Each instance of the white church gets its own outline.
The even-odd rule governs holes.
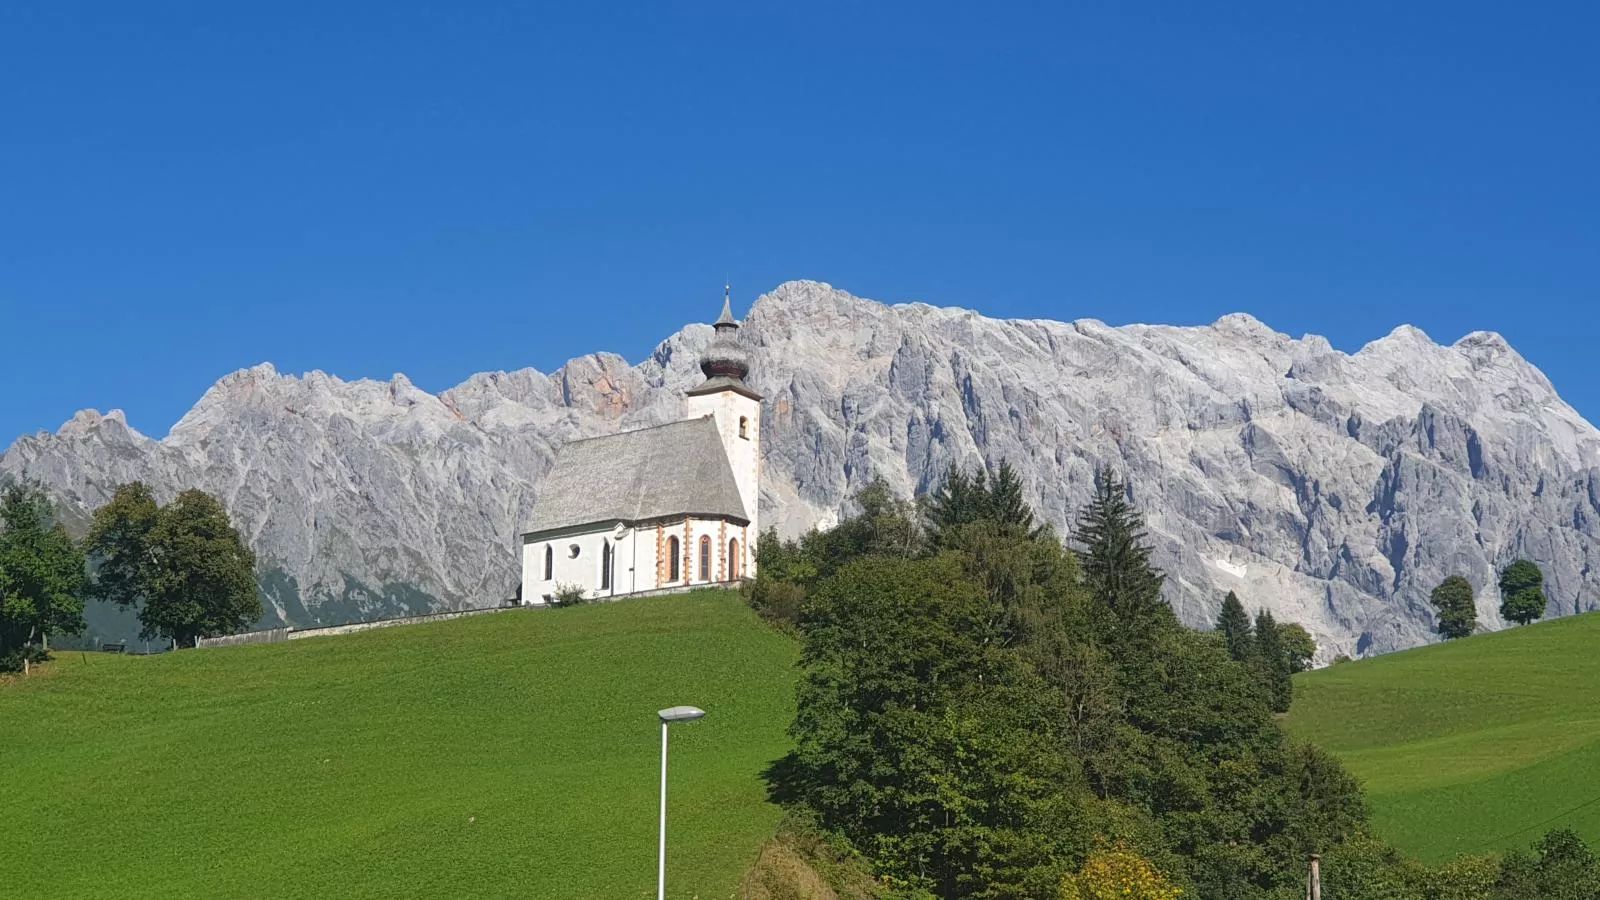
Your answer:
[[[579,587],[590,599],[731,583],[754,576],[759,503],[761,396],[744,383],[750,363],[737,338],[739,324],[732,317],[730,296],[725,292],[724,308],[700,365],[706,381],[687,392],[687,418],[680,422],[571,442],[561,449],[535,503],[530,526],[522,536],[521,603],[543,606],[562,588]]]

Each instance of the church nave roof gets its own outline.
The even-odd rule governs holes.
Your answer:
[[[710,416],[572,442],[564,446],[543,483],[526,534],[616,521],[633,522],[658,518],[692,516],[749,520],[714,419]]]

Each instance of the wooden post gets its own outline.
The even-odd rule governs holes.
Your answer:
[[[1310,900],[1321,900],[1320,871],[1320,856],[1313,853],[1310,857]]]

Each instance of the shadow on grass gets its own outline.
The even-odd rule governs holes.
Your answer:
[[[807,774],[794,751],[788,753],[772,762],[762,771],[761,776],[767,785],[768,797],[771,802],[782,806],[789,807],[800,803],[805,793]]]

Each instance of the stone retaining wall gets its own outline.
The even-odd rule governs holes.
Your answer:
[[[286,627],[236,634],[198,640],[196,646],[202,648],[255,644],[276,643],[288,640],[293,629]]]
[[[515,605],[464,610],[347,624],[342,625],[290,630],[288,640],[294,640],[315,637],[340,635],[387,627],[449,620],[522,608]]]

